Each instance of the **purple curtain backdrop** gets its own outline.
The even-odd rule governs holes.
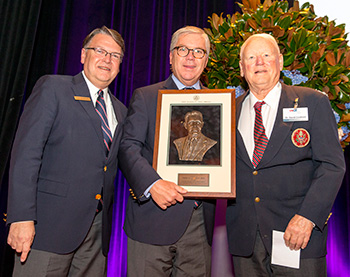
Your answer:
[[[121,101],[127,105],[135,88],[164,80],[170,74],[169,59],[169,49],[171,34],[177,29],[187,25],[194,25],[200,27],[209,27],[208,18],[213,12],[218,13],[231,14],[239,10],[234,0],[211,1],[207,0],[106,0],[102,1],[86,0],[73,0],[47,1],[43,0],[41,8],[35,47],[31,63],[31,68],[27,83],[27,97],[38,78],[45,74],[65,74],[76,75],[82,68],[80,61],[80,52],[83,39],[92,29],[105,25],[113,28],[120,32],[125,40],[126,51],[119,75],[110,87],[113,92]],[[333,209],[333,215],[329,222],[328,259],[328,276],[333,277],[350,276],[350,176],[347,172],[343,184]],[[108,261],[108,276],[126,276],[126,264],[127,246],[125,234],[122,228],[129,187],[119,172],[116,180],[113,234],[111,240],[111,248]],[[232,276],[231,262],[227,250],[225,223],[225,200],[220,200],[217,207],[216,228],[214,234],[213,257],[213,277],[220,276]],[[346,148],[345,157],[349,166],[350,150]]]

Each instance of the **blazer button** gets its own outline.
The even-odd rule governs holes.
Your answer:
[[[101,198],[101,194],[96,194],[95,198],[96,200],[100,200]]]
[[[255,200],[256,203],[259,203],[260,202],[260,198],[258,197],[256,197]]]
[[[108,171],[107,170],[107,166],[104,166],[104,172]]]
[[[258,173],[259,172],[255,170],[254,172],[253,170],[253,175],[257,175]]]

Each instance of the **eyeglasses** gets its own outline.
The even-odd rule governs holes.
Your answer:
[[[91,47],[89,48],[84,48],[88,50],[93,50],[97,56],[104,57],[108,55],[109,54],[112,60],[119,61],[123,60],[122,59],[122,55],[120,53],[116,52],[109,52],[104,49],[98,47],[96,48]]]
[[[202,59],[206,53],[207,52],[203,49],[199,48],[190,49],[185,46],[176,46],[178,47],[174,47],[172,50],[176,49],[177,50],[177,54],[182,57],[186,57],[189,53],[191,51],[194,58],[198,59]]]

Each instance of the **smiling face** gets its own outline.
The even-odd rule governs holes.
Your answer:
[[[241,71],[241,76],[245,78],[249,86],[250,91],[259,99],[264,99],[265,97],[279,81],[280,73],[283,67],[283,56],[280,54],[276,44],[272,40],[265,37],[260,37],[252,37],[245,45],[241,55],[240,67]]]
[[[107,54],[106,56],[101,57],[97,55],[94,51],[83,48],[81,51],[81,63],[85,66],[83,66],[85,75],[91,82],[95,86],[100,89],[106,88],[115,78],[119,72],[120,60],[111,59],[111,56]],[[98,47],[103,49],[109,52],[109,53],[113,52],[122,53],[121,47],[115,42],[111,36],[103,34],[96,34],[91,40],[85,47],[97,48]]]
[[[176,50],[172,50],[170,53],[170,63],[172,66],[172,71],[175,76],[183,85],[187,86],[191,86],[195,84],[199,79],[208,61],[208,53],[201,59],[195,59],[191,50],[186,57],[182,57],[178,55]],[[205,39],[204,39],[203,35],[194,33],[185,33],[179,37],[176,46],[185,46],[190,49],[199,48],[206,49]]]

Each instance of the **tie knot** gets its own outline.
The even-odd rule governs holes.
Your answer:
[[[99,90],[98,93],[99,98],[100,96],[103,97],[103,90]]]
[[[255,111],[256,110],[261,111],[262,104],[263,105],[266,103],[263,101],[260,102],[256,102],[254,106]]]
[[[184,87],[183,90],[193,90],[195,88],[191,87]]]

